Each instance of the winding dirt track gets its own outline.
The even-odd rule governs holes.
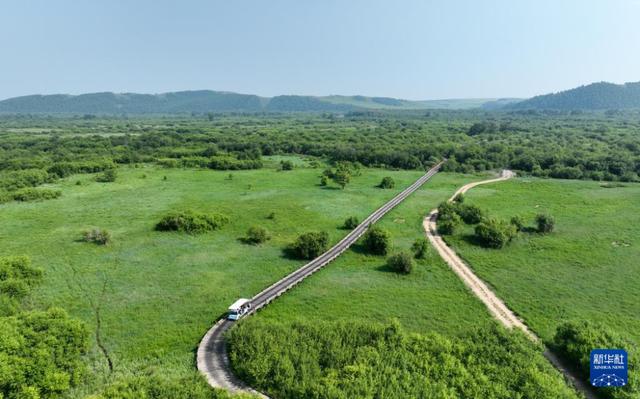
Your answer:
[[[252,313],[265,306],[312,274],[321,269],[345,251],[363,235],[367,229],[419,188],[438,172],[444,162],[440,162],[400,193],[370,215],[339,242],[326,252],[275,283],[256,295],[251,299],[252,307]],[[206,378],[209,384],[213,387],[226,389],[231,392],[249,392],[266,398],[267,396],[249,387],[233,375],[230,366],[224,338],[224,334],[234,323],[224,318],[217,321],[205,335],[198,346],[197,353],[197,368]]]
[[[454,272],[473,293],[482,301],[493,316],[506,327],[510,329],[515,327],[521,330],[534,342],[541,343],[541,341],[496,295],[446,243],[437,232],[437,223],[438,212],[435,208],[423,221],[423,226],[430,242]],[[544,355],[565,377],[570,383],[588,399],[598,399],[597,395],[591,387],[580,379],[562,363],[558,357],[548,349],[544,350]],[[503,170],[500,177],[492,179],[466,184],[456,191],[449,201],[453,200],[458,194],[463,194],[470,189],[479,185],[497,182],[509,179],[516,175],[510,170]]]

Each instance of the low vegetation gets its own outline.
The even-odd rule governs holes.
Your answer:
[[[517,230],[515,226],[504,221],[493,218],[488,218],[479,223],[475,228],[475,236],[483,246],[498,249],[503,247],[515,237]]]
[[[83,241],[100,245],[106,245],[112,242],[112,238],[110,232],[104,229],[96,228],[91,229],[83,232],[82,239],[83,237]]]
[[[106,170],[97,176],[96,175],[96,180],[97,182],[106,183],[115,182],[117,178],[117,171],[115,168],[111,168]]]
[[[246,235],[242,238],[243,242],[254,245],[260,244],[265,242],[270,239],[270,235],[268,231],[264,228],[259,226],[251,226],[247,231]]]
[[[200,234],[220,229],[223,226],[229,222],[229,218],[221,214],[205,214],[192,211],[179,211],[172,212],[163,217],[156,225],[155,228],[158,231],[174,231],[183,232],[189,234]]]
[[[69,317],[64,310],[55,307],[47,310],[26,309],[21,302],[42,279],[42,271],[31,266],[28,257],[0,257],[0,398],[25,398],[34,399],[57,398],[79,383],[85,369],[83,358],[88,349],[88,332],[83,324]]]
[[[323,231],[324,232],[309,232],[299,235],[295,242],[290,245],[289,249],[296,257],[309,260],[317,257],[328,249],[329,241],[329,237],[327,233]]]
[[[391,239],[390,235],[388,231],[376,226],[371,226],[367,231],[364,236],[363,240],[363,244],[367,251],[372,254],[376,255],[380,255],[384,256],[390,251],[391,245]]]
[[[405,332],[397,322],[385,325],[374,323],[340,323],[310,322],[288,325],[251,319],[231,330],[228,337],[231,363],[235,371],[243,380],[274,397],[283,398],[343,398],[384,397],[393,398],[408,397],[467,398],[476,397],[500,399],[525,398],[577,398],[560,375],[540,354],[540,349],[519,333],[506,331],[497,327],[478,330],[459,338],[447,337],[437,334],[412,334]]]
[[[382,180],[378,186],[379,188],[386,189],[391,189],[395,187],[395,181],[389,176],[385,176]]]
[[[413,258],[409,253],[405,252],[399,252],[390,256],[387,260],[387,267],[391,270],[401,274],[410,274],[414,267],[414,263]]]
[[[628,355],[629,377],[629,384],[622,388],[599,388],[598,393],[602,398],[619,399],[630,399],[640,397],[640,369],[637,357],[638,348],[631,342],[623,338],[605,325],[593,323],[586,321],[572,322],[566,322],[558,326],[552,342],[553,349],[564,358],[577,370],[585,381],[589,381],[590,367],[590,352],[594,349],[600,348],[613,349],[625,349]]]
[[[356,228],[359,224],[360,223],[358,218],[354,216],[351,216],[346,219],[345,220],[342,227],[347,230],[352,230]]]

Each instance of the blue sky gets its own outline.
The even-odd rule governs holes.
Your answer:
[[[63,0],[1,0],[0,19],[0,98],[37,93],[76,93],[104,91],[152,93],[192,89],[213,89],[265,95],[290,94],[357,94],[419,99],[499,97],[526,97],[597,81],[640,81],[640,0],[386,0],[128,0],[67,1]]]

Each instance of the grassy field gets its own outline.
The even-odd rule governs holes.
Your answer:
[[[92,175],[75,176],[55,184],[64,193],[60,199],[33,203],[10,203],[0,206],[0,256],[18,254],[30,255],[34,265],[45,268],[45,281],[32,297],[33,306],[59,305],[95,328],[95,313],[91,303],[100,307],[103,340],[114,361],[116,370],[124,371],[153,366],[165,373],[186,373],[194,370],[194,351],[202,335],[237,297],[250,297],[303,263],[284,257],[282,249],[300,233],[311,230],[327,230],[333,243],[347,232],[339,227],[347,216],[355,215],[361,219],[420,176],[421,172],[366,169],[343,190],[318,186],[320,169],[298,168],[289,172],[275,171],[275,164],[281,159],[272,159],[267,169],[229,173],[207,170],[160,169],[155,167],[121,168],[116,183],[96,183]],[[278,317],[282,308],[291,308],[298,299],[307,312],[310,299],[302,298],[308,285],[319,283],[312,293],[312,299],[336,285],[338,289],[314,307],[326,318],[359,314],[364,318],[388,318],[396,316],[414,329],[430,328],[454,331],[467,325],[488,322],[488,316],[453,277],[432,257],[421,264],[414,275],[404,277],[378,270],[383,261],[354,252],[293,292],[264,314]],[[419,222],[424,213],[466,178],[454,175],[441,175],[416,194],[409,206],[400,208],[381,222],[393,232],[395,246],[406,249],[420,233]],[[166,212],[182,209],[228,214],[232,222],[219,231],[199,236],[154,232],[153,226]],[[264,225],[274,236],[267,244],[255,247],[242,244],[239,239],[251,225]],[[81,232],[91,227],[106,228],[113,234],[113,244],[102,247],[80,241]],[[94,345],[90,358],[96,377],[106,364]],[[374,187],[388,174],[396,180],[396,189],[384,190]],[[94,378],[91,384],[100,385],[100,378]],[[291,315],[303,314],[293,308]],[[275,211],[275,220],[266,218]],[[353,300],[346,302],[343,292]]]
[[[556,217],[556,231],[550,235],[524,234],[502,250],[485,249],[474,245],[470,239],[472,230],[468,228],[448,240],[482,278],[494,287],[500,297],[515,311],[546,341],[552,337],[558,324],[565,320],[586,320],[603,323],[627,338],[640,345],[640,302],[637,297],[640,290],[640,200],[640,185],[632,183],[617,187],[597,182],[527,179],[523,178],[474,188],[467,196],[467,201],[488,210],[491,215],[507,219],[515,215],[523,215],[532,225],[535,214],[545,212]]]
[[[436,331],[448,334],[462,334],[472,328],[489,324],[492,320],[483,305],[472,296],[431,247],[426,258],[417,262],[415,269],[410,275],[399,275],[386,269],[384,257],[369,255],[357,244],[328,267],[313,275],[293,290],[259,313],[258,317],[285,322],[311,320],[349,320],[386,322],[396,317],[407,329],[418,332]],[[409,250],[415,239],[424,237],[422,221],[425,214],[451,195],[460,186],[474,178],[468,175],[438,174],[424,186],[383,218],[378,225],[392,233],[393,251]]]

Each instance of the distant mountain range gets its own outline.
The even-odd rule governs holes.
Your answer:
[[[457,99],[414,101],[385,97],[347,96],[309,96],[285,95],[270,97],[209,90],[172,92],[160,94],[115,93],[109,92],[74,95],[34,95],[11,98],[0,102],[0,113],[67,114],[167,114],[221,112],[345,112],[359,110],[407,110],[452,109],[516,110],[537,109],[574,110],[594,110],[640,108],[640,82],[628,83],[622,85],[600,82],[561,92],[538,96],[525,100],[513,98],[495,99]]]
[[[604,82],[599,82],[561,92],[538,96],[522,101],[505,105],[503,108],[516,110],[533,109],[574,110],[598,110],[640,108],[640,82],[620,84],[622,85]]]
[[[220,112],[346,112],[356,110],[386,110],[459,109],[478,108],[496,99],[459,99],[414,101],[385,97],[347,96],[336,95],[323,97],[287,95],[271,97],[216,91],[203,90],[199,91],[186,91],[157,94],[116,93],[108,92],[77,95],[33,95],[11,98],[0,102],[0,113],[86,114],[164,114]]]

